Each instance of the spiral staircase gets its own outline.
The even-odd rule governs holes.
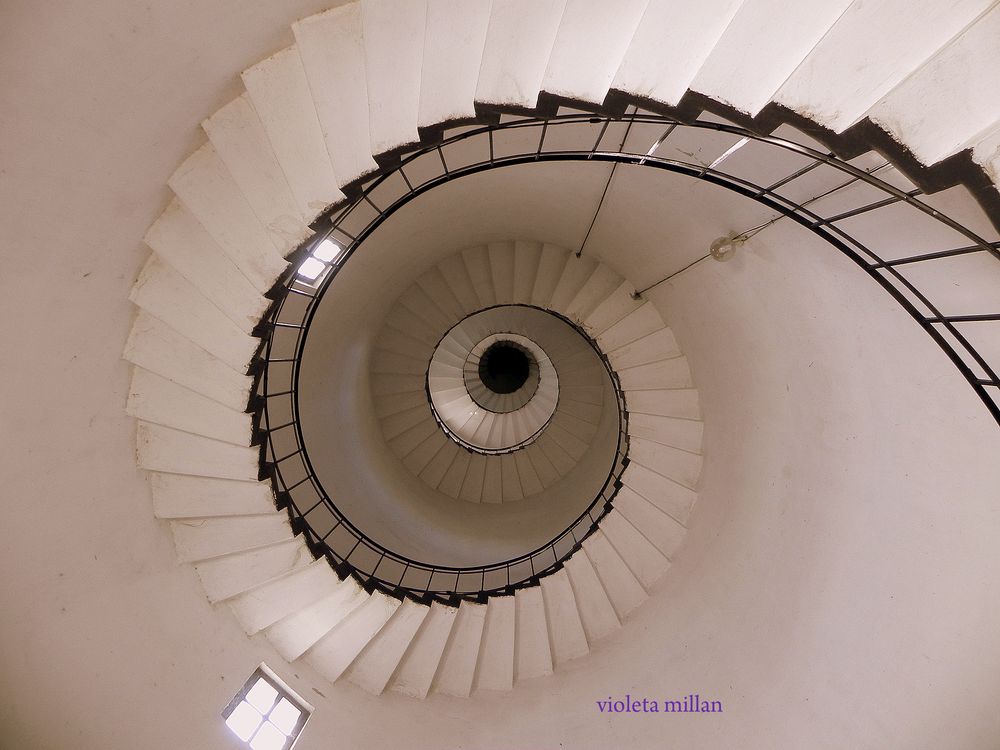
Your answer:
[[[760,0],[716,0],[693,7],[666,1],[506,0],[357,0],[292,23],[294,43],[242,72],[243,92],[201,123],[207,140],[172,173],[169,204],[144,237],[152,252],[128,296],[137,310],[123,353],[133,367],[126,411],[137,420],[137,463],[149,476],[155,517],[169,521],[179,562],[192,565],[210,603],[226,603],[247,636],[260,636],[289,664],[372,693],[433,700],[486,696],[574,673],[623,633],[651,597],[665,596],[696,512],[704,442],[698,379],[670,328],[669,280],[696,264],[727,258],[777,221],[789,219],[827,241],[897,303],[909,324],[923,328],[992,418],[1000,421],[1000,317],[997,313],[1000,119],[996,96],[969,96],[969,89],[1000,91],[994,56],[1000,45],[1000,9],[990,2],[777,4]],[[561,246],[542,233],[507,233],[479,243],[437,247],[407,261],[392,282],[391,252],[374,250],[381,230],[404,225],[441,187],[467,185],[474,195],[478,176],[540,164],[598,165],[608,173],[590,228],[614,196],[616,170],[658,170],[723,187],[756,204],[753,222],[662,266],[636,267],[609,252]],[[461,519],[476,513],[511,513],[510,529],[552,516],[511,543],[457,561],[393,544],[398,529],[351,510],[365,499],[348,479],[323,468],[309,406],[317,403],[320,337],[333,305],[360,305],[364,293],[378,298],[368,329],[332,335],[362,351],[357,400],[378,427],[379,461]],[[527,373],[509,393],[494,391],[485,373],[498,344],[518,351]],[[903,238],[890,249],[879,245],[888,225]],[[319,261],[317,275],[303,274],[306,261]]]

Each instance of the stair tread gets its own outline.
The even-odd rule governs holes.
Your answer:
[[[433,602],[391,680],[389,687],[392,691],[420,699],[425,698],[429,691],[458,612],[458,608],[443,605],[438,602]]]
[[[476,101],[497,104],[513,105],[530,108],[535,107],[542,80],[563,11],[565,0],[509,0],[503,3],[493,2],[475,96]]]
[[[379,695],[384,691],[430,609],[428,606],[407,599],[403,601],[386,623],[367,644],[345,673],[345,679],[374,695]]]
[[[364,648],[387,622],[400,605],[400,601],[376,590],[358,607],[351,612],[306,652],[304,658],[317,672],[332,683],[339,679]]]
[[[368,594],[352,579],[348,578],[340,582],[339,586],[333,592],[309,605],[273,624],[266,631],[266,636],[269,641],[283,657],[290,661],[296,660],[352,612],[368,601]]]
[[[541,85],[544,91],[567,98],[602,104],[649,0],[627,0],[610,5],[594,3],[589,0],[567,0]]]
[[[308,223],[328,206],[344,199],[343,193],[339,189],[299,52],[296,47],[288,47],[245,71],[242,78],[300,211]]]
[[[421,84],[421,71],[424,52],[427,2],[423,0],[401,3],[390,0],[363,0],[360,4],[363,28],[364,58],[367,83],[371,154],[380,154],[418,141],[417,126]]]
[[[367,79],[364,61],[363,34],[360,3],[349,3],[293,23],[292,28],[338,187],[342,187],[377,169],[377,165],[371,155],[371,138],[368,105]]]
[[[208,142],[188,157],[169,179],[168,183],[188,210],[196,217],[222,251],[260,293],[267,292],[286,269],[287,264],[282,255],[292,249],[270,234],[260,220],[212,144]]]

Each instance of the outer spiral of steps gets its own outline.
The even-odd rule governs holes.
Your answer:
[[[287,267],[286,257],[310,234],[308,225],[384,157],[445,123],[474,119],[480,106],[534,108],[542,93],[599,105],[610,94],[674,106],[689,89],[751,117],[775,102],[817,122],[832,135],[867,116],[912,150],[914,172],[966,148],[993,175],[1000,164],[1000,116],[994,96],[953,103],[970,66],[980,71],[982,86],[1000,87],[1000,73],[992,61],[1000,15],[987,1],[907,5],[905,24],[897,24],[895,5],[845,2],[785,5],[781,23],[774,23],[773,3],[637,1],[620,4],[565,0],[483,2],[362,0],[295,23],[295,43],[242,73],[246,92],[202,123],[209,140],[180,166],[168,183],[176,196],[145,237],[153,252],[129,296],[139,311],[123,355],[136,366],[127,411],[138,419],[137,459],[150,474],[156,516],[171,520],[180,561],[194,564],[211,602],[228,602],[248,633],[262,632],[287,660],[304,658],[330,680],[347,679],[373,692],[469,694],[472,689],[505,689],[583,654],[642,601],[680,543],[691,504],[700,442],[697,398],[689,383],[668,390],[648,379],[626,385],[634,459],[614,509],[563,570],[514,595],[453,608],[366,594],[352,579],[340,581],[324,561],[314,561],[260,478],[260,454],[247,406],[254,383],[247,369],[260,343],[254,333],[270,301],[264,296]],[[642,325],[654,309],[633,300],[624,282],[582,323],[610,355],[631,356],[627,346],[652,333]],[[687,462],[680,484],[645,466],[674,451]],[[865,65],[844,76],[842,59],[863,49]],[[657,362],[631,365],[643,374],[655,371]]]

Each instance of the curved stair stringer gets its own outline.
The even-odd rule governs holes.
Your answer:
[[[314,563],[260,475],[261,452],[247,406],[255,381],[248,368],[258,348],[257,325],[270,305],[267,295],[317,216],[407,143],[435,137],[443,126],[508,112],[546,112],[560,102],[619,111],[633,103],[690,120],[706,109],[764,135],[786,122],[810,134],[845,159],[876,148],[928,193],[962,182],[995,218],[1000,204],[994,182],[1000,169],[1000,103],[959,85],[970,66],[998,85],[992,57],[1000,10],[972,2],[932,8],[933,18],[912,12],[906,25],[884,22],[870,4],[836,3],[840,12],[808,13],[816,3],[805,3],[790,38],[807,44],[756,44],[757,54],[748,58],[740,29],[756,40],[775,29],[766,2],[714,2],[694,8],[668,0],[603,6],[578,0],[500,3],[427,0],[423,47],[413,39],[413,13],[393,15],[389,0],[364,0],[295,24],[296,43],[243,73],[246,92],[203,123],[209,138],[168,181],[176,196],[145,237],[153,252],[129,296],[139,310],[123,356],[136,366],[127,409],[137,420],[137,462],[150,475],[155,515],[171,522],[180,561],[193,563],[211,602],[227,601],[248,632],[263,632],[287,659],[308,658],[328,677],[345,677],[374,692],[388,688],[420,697],[432,689],[454,694],[499,687],[548,672],[613,630],[642,598],[680,542],[693,494],[697,462],[659,446],[693,454],[700,441],[696,393],[650,389],[654,363],[634,363],[625,390],[637,445],[648,464],[672,455],[684,480],[667,484],[637,456],[613,511],[561,571],[499,603],[425,606],[367,593],[351,579],[341,581],[323,561]],[[845,37],[878,52],[855,91],[839,91],[835,117],[822,97],[838,60],[829,53]],[[421,51],[421,76],[405,77],[411,88],[400,97],[385,74],[392,50]],[[506,667],[511,628],[518,643],[528,644]],[[504,664],[476,669],[484,653]],[[758,84],[748,85],[736,67],[753,72]],[[452,45],[456,24],[470,33]],[[661,38],[664,31],[684,39],[682,46]],[[674,371],[667,375],[683,383],[690,374]],[[343,39],[337,48],[324,47],[323,39]],[[747,85],[742,91],[724,88],[733,81]]]

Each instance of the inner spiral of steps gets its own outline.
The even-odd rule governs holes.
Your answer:
[[[512,284],[516,243],[504,243],[483,254],[474,248],[445,260],[400,296],[384,323],[372,361],[376,413],[386,412],[385,400],[399,398],[398,393],[378,393],[400,387],[399,378],[426,371],[425,400],[414,398],[412,407],[382,419],[383,437],[405,466],[427,486],[454,499],[477,503],[505,503],[534,497],[560,484],[572,489],[573,505],[582,513],[594,499],[614,467],[622,426],[613,379],[595,344],[569,319],[543,305],[532,305],[526,296],[516,304],[510,294],[495,289],[498,276],[505,287],[503,266],[510,269]],[[606,467],[600,479],[576,470],[585,457],[589,467]],[[493,290],[477,293],[473,278],[482,277],[487,270]],[[447,268],[452,283],[430,287],[430,278],[444,280]],[[567,252],[551,253],[570,267]],[[525,275],[525,287],[538,281]],[[460,262],[464,273],[455,275]],[[580,266],[593,274],[593,266]]]
[[[457,323],[434,348],[428,369],[427,388],[432,415],[447,436],[464,448],[488,455],[525,449],[538,438],[559,412],[561,391],[559,371],[573,371],[570,378],[587,382],[586,386],[569,385],[562,413],[575,412],[585,425],[574,425],[574,431],[587,446],[600,427],[607,375],[595,350],[570,324],[547,312],[527,306],[504,305],[474,313]],[[518,471],[518,493],[513,488],[506,494],[526,496],[537,492],[537,483],[527,484]]]

